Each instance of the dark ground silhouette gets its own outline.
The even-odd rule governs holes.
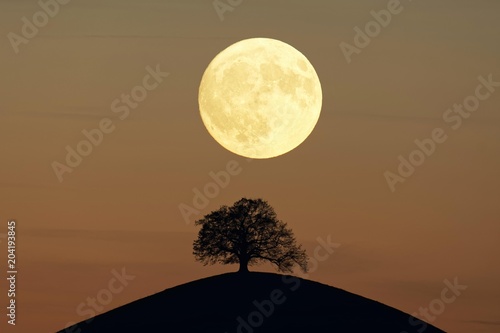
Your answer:
[[[261,333],[265,332],[282,333],[350,332],[413,333],[435,333],[443,331],[422,322],[409,322],[410,315],[375,301],[339,289],[315,282],[294,277],[275,274],[250,272],[246,274],[231,273],[210,277],[174,287],[136,301],[95,317],[90,323],[82,322],[62,332],[100,332],[105,333],[120,332],[225,333]],[[428,326],[423,330],[424,325]]]

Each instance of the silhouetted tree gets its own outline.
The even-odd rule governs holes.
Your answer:
[[[251,199],[243,198],[230,207],[224,205],[219,209],[208,214],[196,222],[196,225],[201,225],[202,227],[193,245],[193,253],[196,259],[205,265],[218,263],[225,264],[240,264],[239,272],[248,272],[248,266],[267,261],[275,265],[278,271],[285,272],[292,272],[293,265],[298,265],[303,271],[307,273],[307,256],[305,251],[297,244],[291,229],[287,228],[286,223],[278,220],[274,209],[265,201],[261,199]]]

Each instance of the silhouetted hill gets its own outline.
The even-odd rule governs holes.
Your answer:
[[[413,333],[418,332],[425,324],[421,322],[409,322],[410,316],[400,311],[375,301],[332,287],[315,282],[294,277],[274,274],[252,272],[246,276],[234,273],[220,275],[195,281],[165,290],[95,317],[88,323],[82,322],[69,329],[59,332],[100,332],[104,333],[117,332],[127,332],[216,333],[259,333],[263,332],[284,333],[348,332]],[[428,324],[424,333],[444,332]]]

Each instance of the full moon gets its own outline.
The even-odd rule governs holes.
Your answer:
[[[319,118],[322,104],[322,93],[320,81],[314,68],[303,54],[288,44],[277,40],[265,38],[252,38],[235,43],[218,54],[207,67],[202,78],[199,90],[199,107],[202,120],[209,133],[218,143],[231,152],[248,158],[263,159],[275,157],[286,153],[298,147],[312,132]]]

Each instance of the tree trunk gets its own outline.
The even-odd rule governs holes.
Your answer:
[[[246,258],[240,258],[239,260],[240,264],[239,271],[237,272],[242,273],[247,273],[249,272],[248,267],[248,259]]]

